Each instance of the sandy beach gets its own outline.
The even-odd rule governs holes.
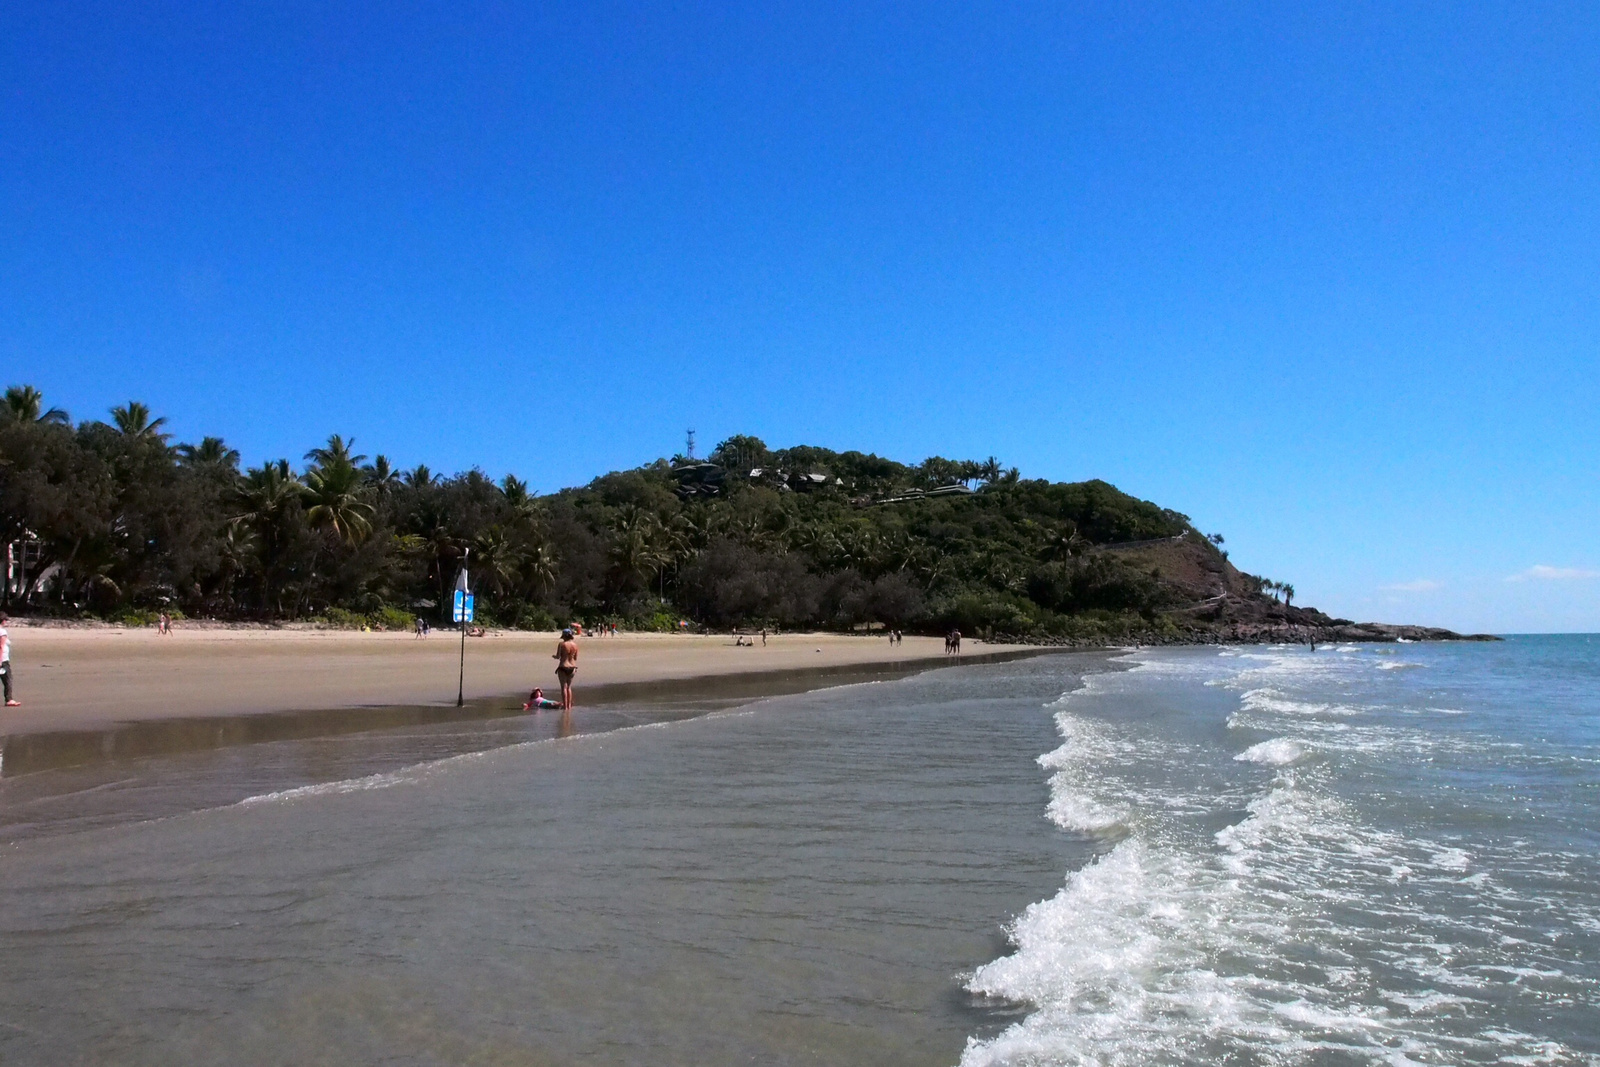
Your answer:
[[[4,709],[0,733],[14,735],[45,731],[90,730],[124,722],[394,705],[453,705],[456,696],[459,637],[442,631],[422,640],[410,634],[282,629],[179,628],[168,637],[149,629],[32,626],[12,622],[17,693],[24,706]],[[624,634],[614,638],[584,637],[576,693],[581,707],[584,690],[596,686],[859,665],[938,661],[944,658],[942,639],[910,636],[893,648],[885,638],[828,634],[774,635],[764,647],[738,647],[728,635]],[[558,636],[553,633],[493,632],[466,642],[465,694],[469,700],[524,694],[533,684],[555,689],[551,655]],[[968,655],[1011,650],[1015,647],[967,642]]]

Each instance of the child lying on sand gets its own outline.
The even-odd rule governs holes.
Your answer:
[[[530,695],[528,701],[524,703],[523,710],[551,708],[558,708],[562,706],[559,702],[547,699],[543,695],[542,688],[535,688]]]

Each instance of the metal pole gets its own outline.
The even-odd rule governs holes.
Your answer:
[[[467,567],[467,560],[470,554],[470,548],[465,548],[463,555],[463,565],[457,584],[457,588],[462,594],[462,617],[458,622],[458,627],[460,631],[460,655],[458,681],[458,695],[457,708],[464,707],[464,653],[467,624],[465,606],[465,593],[468,588]]]
[[[460,624],[461,634],[460,664],[458,680],[458,695],[457,708],[464,707],[464,651],[466,628],[465,620]]]

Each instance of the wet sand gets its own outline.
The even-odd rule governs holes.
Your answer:
[[[442,631],[422,640],[410,634],[303,630],[181,628],[165,638],[148,629],[30,627],[12,624],[17,694],[24,706],[3,710],[0,733],[12,735],[81,730],[100,731],[113,724],[377,707],[455,705],[459,636]],[[918,665],[944,660],[942,639],[910,636],[892,648],[885,638],[828,634],[776,635],[763,647],[738,647],[730,636],[636,634],[582,639],[576,694],[581,707],[585,694],[691,679],[717,679],[886,664]],[[466,699],[477,702],[523,694],[534,684],[556,689],[551,657],[557,635],[494,631],[487,637],[466,639]],[[966,641],[968,657],[1023,649]]]

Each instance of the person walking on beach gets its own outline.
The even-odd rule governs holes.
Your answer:
[[[5,614],[0,612],[0,685],[3,685],[4,704],[7,708],[20,706],[20,701],[13,698],[13,682],[11,656],[11,643],[6,625],[10,618]]]
[[[563,710],[570,711],[573,705],[572,690],[572,683],[577,667],[579,648],[572,629],[562,631],[561,639],[553,656],[557,661],[556,674],[561,686]]]

